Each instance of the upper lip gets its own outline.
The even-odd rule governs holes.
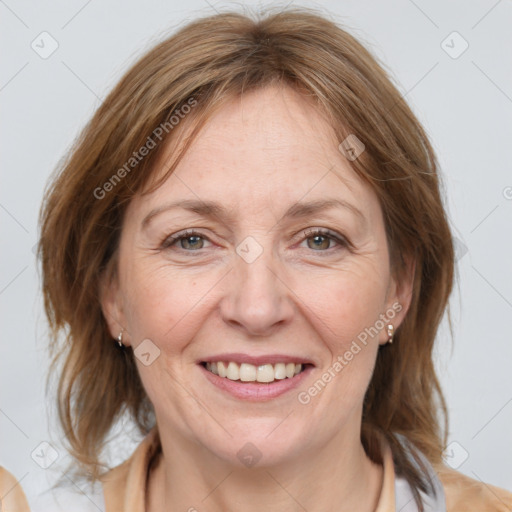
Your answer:
[[[239,364],[245,363],[255,365],[253,366],[258,366],[266,364],[286,363],[307,364],[315,365],[310,359],[302,357],[282,354],[270,354],[254,356],[248,354],[238,353],[223,353],[210,356],[200,360],[199,363],[206,362],[235,362]]]

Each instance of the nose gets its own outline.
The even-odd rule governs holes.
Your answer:
[[[293,316],[294,310],[292,298],[293,294],[279,263],[275,261],[270,250],[265,250],[255,261],[249,262],[237,255],[235,259],[234,268],[229,274],[228,291],[221,302],[220,310],[223,320],[231,326],[252,336],[268,336],[281,326],[288,324]]]

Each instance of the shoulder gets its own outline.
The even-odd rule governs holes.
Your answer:
[[[445,465],[442,464],[435,467],[436,471],[444,489],[446,500],[447,512],[457,512],[463,510],[469,512],[473,511],[484,512],[510,512],[512,509],[512,493],[506,490],[472,478]]]
[[[160,443],[157,429],[153,428],[140,443],[130,457],[118,466],[112,469],[101,478],[102,482],[106,507],[107,510],[122,510],[124,503],[130,503],[134,510],[144,510],[145,497],[148,471],[155,456],[159,454],[160,450]]]
[[[79,477],[75,477],[61,467],[54,467],[41,470],[32,470],[19,480],[0,465],[0,511],[33,512],[95,512],[109,510],[124,510],[125,503],[138,504],[137,510],[143,510],[146,479],[149,464],[159,448],[159,438],[155,428],[140,443],[133,454],[121,464],[109,471],[98,480],[91,482]]]
[[[0,465],[0,510],[14,510],[18,512],[29,512],[29,508],[27,500],[19,481],[9,472]]]
[[[472,478],[450,467],[443,462],[431,464],[423,453],[416,449],[417,453],[423,461],[428,469],[428,477],[436,489],[436,493],[439,497],[436,506],[432,507],[428,501],[430,496],[422,496],[430,506],[427,510],[442,510],[448,512],[512,512],[512,492],[489,484],[477,479]],[[406,447],[411,448],[410,444],[401,434],[398,438]],[[442,500],[443,508],[438,507]]]

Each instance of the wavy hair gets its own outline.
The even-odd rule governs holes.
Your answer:
[[[108,434],[123,412],[130,415],[143,434],[155,425],[151,405],[139,378],[132,351],[119,351],[111,339],[100,303],[101,281],[116,272],[117,250],[124,212],[134,194],[147,192],[163,145],[178,132],[170,120],[193,101],[197,102],[185,121],[194,127],[175,165],[213,112],[235,96],[273,84],[287,85],[312,100],[330,123],[340,142],[352,133],[365,143],[365,152],[350,164],[355,172],[376,191],[383,212],[393,274],[399,281],[404,275],[406,258],[413,258],[416,264],[411,304],[402,324],[396,331],[393,344],[380,348],[363,406],[361,438],[369,457],[380,463],[380,453],[372,431],[380,431],[390,443],[397,471],[409,481],[421,510],[419,490],[427,492],[428,484],[422,463],[414,464],[396,434],[402,435],[434,464],[440,463],[447,438],[447,409],[432,360],[435,335],[448,303],[454,280],[454,247],[442,195],[438,164],[428,136],[381,64],[362,44],[329,17],[311,9],[295,8],[255,16],[231,12],[196,19],[151,49],[130,68],[95,112],[49,183],[40,212],[41,235],[38,250],[41,266],[45,310],[51,329],[51,351],[58,374],[58,414],[72,455],[92,478],[100,478],[101,454]],[[151,139],[157,144],[134,162],[134,154]],[[156,140],[155,131],[164,126],[160,142]],[[162,180],[174,170],[173,165]]]

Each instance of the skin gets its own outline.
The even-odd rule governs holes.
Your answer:
[[[377,196],[354,172],[340,150],[332,129],[315,107],[289,88],[273,86],[246,94],[222,107],[206,124],[175,171],[153,194],[134,197],[127,210],[121,234],[117,276],[106,284],[101,303],[113,338],[124,328],[124,343],[135,348],[147,338],[161,351],[149,367],[136,360],[142,381],[155,410],[163,452],[150,472],[147,511],[196,509],[211,512],[232,510],[257,511],[374,511],[382,485],[382,467],[368,459],[360,442],[362,402],[373,371],[379,346],[388,340],[384,327],[308,404],[300,404],[296,396],[317,381],[365,328],[373,326],[380,315],[398,302],[402,308],[391,321],[397,329],[409,306],[412,278],[397,283],[392,277],[382,212]],[[226,395],[206,379],[196,361],[221,352],[240,352],[254,355],[284,353],[310,358],[316,367],[298,389],[269,401],[252,403]],[[206,218],[180,208],[159,213],[142,229],[142,221],[152,210],[175,200],[196,199],[218,201],[230,211],[232,219]],[[335,208],[297,219],[282,218],[288,207],[300,201],[312,201],[329,197],[342,198],[361,210],[364,221],[347,208]],[[264,251],[250,264],[237,254],[236,246],[250,235]],[[262,453],[260,461],[248,469],[236,454],[249,441]],[[325,228],[349,240],[351,246],[304,234],[306,228]],[[203,238],[185,238],[163,249],[162,242],[169,236],[194,227]],[[157,173],[163,173],[176,141],[169,143]]]

